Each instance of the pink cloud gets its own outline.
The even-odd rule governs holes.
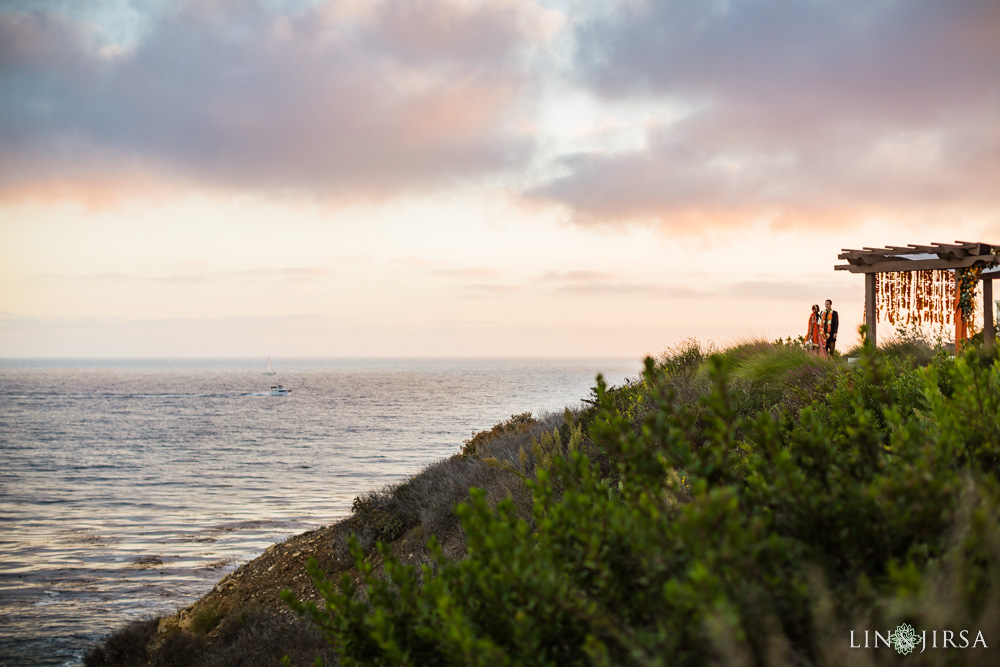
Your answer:
[[[530,190],[535,200],[565,205],[576,221],[592,225],[627,220],[658,223],[675,232],[744,226],[749,221],[769,220],[778,225],[850,224],[870,216],[941,221],[962,213],[988,217],[1000,204],[1000,76],[1000,5],[990,0],[972,0],[877,3],[853,0],[800,3],[789,0],[749,0],[737,3],[650,2],[625,5],[614,17],[585,25],[578,31],[580,82],[604,98],[683,103],[694,110],[680,120],[650,125],[644,148],[563,156],[558,166],[563,173]]]
[[[323,3],[296,14],[281,14],[259,5],[231,2],[189,2],[159,17],[135,47],[122,51],[99,46],[89,25],[47,13],[0,12],[0,100],[6,110],[0,122],[0,149],[6,156],[0,175],[0,194],[62,194],[111,189],[121,176],[140,171],[154,181],[295,191],[326,198],[376,198],[416,188],[429,188],[493,173],[524,163],[531,156],[532,140],[517,128],[523,93],[532,78],[519,59],[542,41],[547,15],[530,2],[425,0],[416,4],[386,0],[377,2]]]

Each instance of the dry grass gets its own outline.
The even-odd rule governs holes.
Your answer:
[[[286,655],[297,665],[312,664],[318,656],[324,665],[339,665],[334,651],[314,628],[302,619],[263,608],[230,614],[216,623],[212,632],[204,636],[177,630],[157,638],[157,619],[136,621],[110,635],[84,657],[84,667],[139,667],[148,665],[158,667],[273,667]]]
[[[490,430],[478,433],[466,443],[463,453],[432,464],[408,480],[365,493],[354,500],[352,516],[347,520],[351,529],[342,533],[338,549],[342,558],[347,554],[347,535],[351,533],[357,536],[366,553],[372,551],[378,541],[392,542],[406,535],[420,537],[424,542],[433,534],[450,555],[461,556],[464,552],[464,544],[455,507],[469,499],[469,489],[473,487],[486,489],[488,498],[493,505],[510,496],[529,513],[528,498],[522,479],[509,471],[522,467],[522,451],[526,453],[527,472],[533,470],[532,441],[562,425],[564,416],[553,414],[535,418],[526,413],[514,417]]]

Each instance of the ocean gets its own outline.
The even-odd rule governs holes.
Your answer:
[[[128,621],[171,613],[204,595],[223,575],[258,555],[271,544],[346,517],[357,494],[408,478],[428,465],[458,452],[466,438],[515,414],[559,412],[587,398],[599,372],[614,385],[641,372],[639,359],[274,359],[275,376],[266,376],[264,360],[219,360],[0,360],[0,665],[75,665],[100,638]],[[271,396],[269,386],[279,383],[293,392],[287,396]]]

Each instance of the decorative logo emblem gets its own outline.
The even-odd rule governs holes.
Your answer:
[[[918,636],[913,628],[908,624],[905,623],[898,626],[895,631],[890,636],[890,640],[898,654],[903,655],[908,655],[918,644],[922,643],[922,639]]]

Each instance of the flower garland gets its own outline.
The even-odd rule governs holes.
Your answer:
[[[971,333],[975,313],[977,309],[976,298],[980,278],[984,268],[983,264],[957,270],[958,291],[958,307],[961,311],[962,318]]]
[[[878,321],[910,326],[941,325],[952,324],[955,310],[954,278],[951,271],[941,270],[929,270],[914,272],[890,272],[877,274],[877,297],[876,312]]]
[[[916,326],[933,325],[941,326],[954,324],[959,316],[970,334],[973,330],[977,308],[977,294],[983,270],[1000,265],[1000,250],[994,252],[992,261],[954,270],[934,270],[878,273],[876,279],[876,320],[894,325]]]

